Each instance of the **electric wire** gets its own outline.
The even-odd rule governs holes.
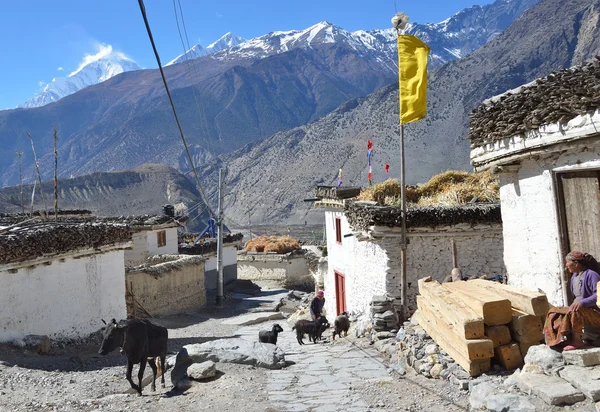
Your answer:
[[[143,0],[138,0],[141,12],[153,50],[168,98],[176,121],[185,150],[196,180],[196,183],[200,192],[202,199],[205,202],[210,215],[215,217],[215,214],[208,203],[208,201],[203,189],[199,178],[190,152],[175,108],[174,103],[169,90],[160,59],[152,34],[147,17],[145,6]]]

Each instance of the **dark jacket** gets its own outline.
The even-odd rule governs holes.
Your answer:
[[[325,303],[325,298],[321,299],[317,297],[315,297],[312,301],[310,307],[311,313],[315,315],[316,316],[321,316],[322,310]]]

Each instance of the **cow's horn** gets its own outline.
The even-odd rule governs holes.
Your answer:
[[[101,319],[105,326],[106,325],[107,325],[106,321],[103,319]]]

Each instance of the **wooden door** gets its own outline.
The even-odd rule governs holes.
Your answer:
[[[343,312],[346,312],[345,277],[343,274],[337,271],[334,271],[335,277],[336,306],[337,314],[338,315]]]
[[[599,182],[600,174],[598,170],[588,172],[559,173],[559,182],[561,189],[562,205],[565,239],[564,243],[566,248],[563,252],[567,253],[572,250],[590,253],[596,258],[600,258],[600,187]]]

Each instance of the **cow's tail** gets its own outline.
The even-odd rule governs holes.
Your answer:
[[[148,362],[154,362],[157,368],[157,377],[160,376],[162,376],[163,371],[162,370],[160,358],[160,356],[158,357],[153,357],[155,358],[150,357],[146,358],[148,359]]]

